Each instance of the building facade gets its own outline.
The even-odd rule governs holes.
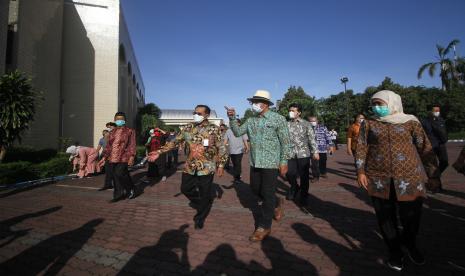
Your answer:
[[[23,144],[41,148],[56,148],[60,137],[69,138],[85,146],[96,146],[106,123],[113,120],[114,114],[118,111],[124,111],[127,115],[128,126],[135,126],[135,120],[138,107],[143,106],[145,99],[145,89],[119,0],[0,0],[0,55],[4,57],[0,62],[0,70],[6,72],[18,69],[30,76],[35,89],[43,93],[43,99],[39,102],[34,122],[23,138]],[[8,6],[8,15],[2,8]]]

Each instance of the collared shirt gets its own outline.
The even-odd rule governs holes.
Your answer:
[[[203,176],[206,175],[214,174],[218,166],[223,168],[228,158],[228,153],[219,128],[218,126],[211,124],[207,121],[200,125],[198,125],[191,123],[179,133],[174,141],[169,142],[159,150],[163,153],[168,152],[174,149],[184,142],[189,148],[189,153],[185,165],[184,172],[193,175]]]
[[[247,143],[248,138],[246,134],[240,137],[236,137],[230,128],[226,131],[225,138],[226,143],[228,146],[230,155],[231,154],[242,154],[244,151],[245,147],[245,143]]]
[[[331,135],[326,126],[320,125],[319,124],[315,127],[313,127],[315,134],[316,143],[318,147],[318,151],[321,153],[327,153],[329,147],[330,147],[334,146],[333,142],[331,138]]]
[[[239,126],[235,118],[231,117],[230,122],[231,129],[235,136],[241,136],[247,134],[249,138],[251,147],[250,158],[250,166],[257,168],[267,168],[274,169],[279,168],[280,165],[287,165],[287,160],[292,158],[292,152],[287,124],[285,118],[277,113],[272,111],[268,111],[262,116],[256,116],[248,118],[243,124]]]
[[[293,158],[305,158],[310,157],[311,154],[318,153],[314,132],[309,122],[299,118],[300,119],[288,121],[288,125],[289,129],[290,139],[293,152]]]
[[[136,153],[136,144],[135,131],[132,129],[125,126],[123,127],[118,127],[110,132],[109,139],[103,152],[103,157],[107,159],[111,163],[127,163],[130,157],[135,157]]]

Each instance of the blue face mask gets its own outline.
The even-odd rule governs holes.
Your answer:
[[[116,120],[115,123],[118,127],[124,126],[125,124],[125,120]]]
[[[390,112],[388,106],[373,106],[372,109],[376,116],[380,117],[384,117],[390,114]]]

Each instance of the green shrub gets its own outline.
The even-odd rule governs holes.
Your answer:
[[[137,146],[136,152],[136,156],[139,157],[143,158],[144,156],[145,158],[146,151],[146,147],[144,146]]]
[[[49,160],[57,155],[57,151],[54,149],[43,149],[37,150],[33,148],[29,147],[13,147],[8,149],[4,160],[2,161],[5,163],[24,161],[34,163],[40,163]]]
[[[6,163],[0,164],[0,184],[12,184],[24,181],[33,180],[39,178],[39,176],[35,170],[30,162],[19,161],[19,162]]]
[[[49,160],[49,161],[34,165],[34,169],[37,173],[39,176],[39,178],[44,178],[62,175],[68,174],[72,172],[72,165],[70,161],[69,163],[69,159],[68,156],[59,156],[54,158]]]

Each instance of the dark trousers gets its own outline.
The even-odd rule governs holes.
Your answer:
[[[155,162],[148,162],[148,167],[147,176],[150,177],[158,177],[162,176],[162,172],[164,172],[165,163],[166,159],[166,154],[162,154]]]
[[[243,154],[242,153],[240,154],[231,154],[230,157],[231,160],[233,165],[233,172],[234,180],[240,180],[241,178],[241,174],[242,170],[241,170]]]
[[[416,245],[416,238],[419,228],[422,211],[423,198],[419,198],[413,201],[397,201],[394,185],[392,182],[390,190],[390,196],[389,200],[375,197],[372,197],[373,204],[382,236],[387,246],[391,257],[402,257],[401,244],[409,248],[414,248]],[[400,232],[397,223],[397,212],[399,213],[400,221],[403,228],[402,234]]]
[[[104,188],[112,188],[113,186],[113,178],[112,169],[110,168],[110,164],[107,160],[104,165],[105,173]]]
[[[433,149],[438,159],[439,163],[439,169],[441,173],[442,174],[444,170],[448,167],[448,155],[445,143],[438,146],[440,147],[436,147]]]
[[[313,178],[319,178],[321,174],[326,174],[327,172],[327,166],[326,168],[327,160],[327,153],[319,153],[319,160],[312,160],[311,162],[311,166],[312,174]]]
[[[278,206],[279,202],[277,197],[275,193],[277,186],[277,178],[279,173],[279,169],[266,169],[250,167],[250,182],[251,188],[253,192],[262,202],[261,208],[261,212],[258,219],[258,227],[262,227],[266,229],[271,228],[273,216],[274,216],[274,209]]]
[[[168,154],[168,161],[167,165],[170,169],[172,167],[173,161],[175,169],[178,165],[178,149],[176,149],[171,151]]]
[[[204,176],[191,175],[184,172],[182,175],[181,192],[191,201],[192,205],[197,211],[196,215],[194,217],[194,221],[201,221],[203,222],[208,215],[211,209],[213,201],[213,197],[212,192],[214,175],[212,174]]]
[[[113,176],[114,182],[114,187],[113,198],[119,198],[129,194],[130,191],[134,189],[134,185],[128,171],[128,164],[126,163],[111,163],[110,162],[109,167]]]
[[[297,185],[297,177],[300,177],[300,182],[301,198],[307,197],[309,186],[309,177],[310,157],[305,158],[295,158],[288,160],[288,169],[287,178],[291,186],[290,188],[293,193],[300,189]]]

